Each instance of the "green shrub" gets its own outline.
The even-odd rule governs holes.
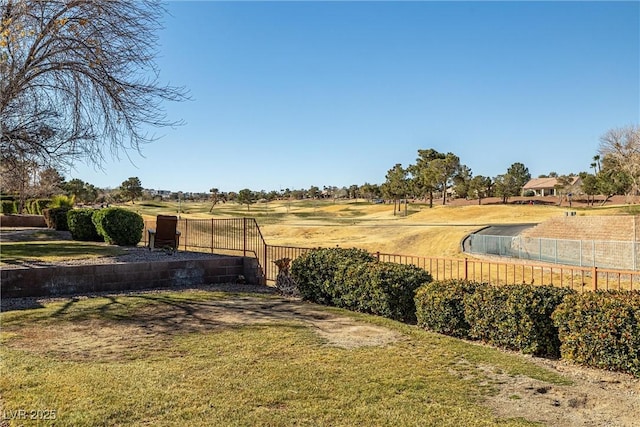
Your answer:
[[[101,235],[107,243],[123,246],[135,246],[140,242],[144,226],[143,218],[137,213],[124,209],[115,207],[98,210],[93,213],[92,220],[99,235]]]
[[[312,250],[294,260],[291,269],[291,274],[297,284],[303,298],[315,302],[383,316],[397,320],[408,322],[415,322],[415,290],[432,279],[429,273],[417,267],[390,263],[379,263],[369,252],[359,249],[321,248]]]
[[[18,210],[16,204],[13,200],[2,200],[1,205],[3,215],[4,214],[16,214]]]
[[[105,241],[98,233],[95,225],[92,220],[93,213],[97,210],[88,208],[83,209],[73,209],[68,211],[67,216],[67,220],[69,231],[71,232],[73,240],[86,241]]]
[[[404,265],[387,262],[363,262],[350,265],[345,269],[337,272],[333,286],[332,299],[332,305],[356,311],[373,314],[408,323],[415,323],[416,318],[415,293],[418,288],[432,280],[431,275],[424,270],[412,265]]]
[[[35,199],[33,205],[34,203],[33,210],[34,210],[34,214],[38,215],[42,215],[45,208],[49,207],[50,203],[51,203],[51,199]]]
[[[559,331],[562,358],[579,364],[611,370],[622,371],[640,377],[640,291],[598,291],[567,296],[562,304],[557,308],[552,317]]]
[[[307,300],[322,304],[331,304],[334,297],[336,273],[345,269],[352,264],[372,262],[376,259],[366,251],[359,249],[327,248],[316,248],[302,255],[293,261],[291,267],[291,274],[297,284],[302,297]]]
[[[449,280],[447,281],[438,281],[430,283],[417,290],[415,300],[417,322],[420,327],[451,336],[468,339],[470,327],[465,317],[464,297],[473,293],[480,287],[489,285],[461,280]]]
[[[59,207],[55,208],[47,208],[43,210],[44,219],[49,229],[54,229],[60,231],[68,231],[67,216],[67,212],[71,209],[68,207]]]
[[[25,209],[24,209],[27,214],[36,215],[42,215],[45,208],[50,204],[51,200],[47,199],[31,199],[26,201],[25,205]]]
[[[51,208],[57,208],[62,207],[71,208],[74,206],[75,202],[75,196],[69,197],[65,195],[57,195],[52,198],[50,203],[49,206]]]
[[[566,295],[575,293],[569,289],[550,286],[537,286],[522,285],[489,286],[477,288],[475,292],[464,297],[465,311],[465,317],[470,326],[469,336],[497,346],[539,356],[560,357],[560,342],[557,328],[553,323],[551,315]]]

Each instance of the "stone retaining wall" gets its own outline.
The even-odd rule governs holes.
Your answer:
[[[246,284],[264,284],[259,274],[259,268],[255,259],[246,257],[220,256],[213,259],[107,264],[43,267],[30,267],[1,270],[0,294],[1,298],[55,296],[73,294],[84,294],[98,292],[135,290],[161,287],[166,288],[221,283],[236,283],[242,275]]]

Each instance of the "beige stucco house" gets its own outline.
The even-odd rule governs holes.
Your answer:
[[[548,178],[538,178],[532,179],[523,186],[522,195],[523,195],[530,191],[534,192],[536,196],[557,196],[559,191],[557,187],[559,179],[550,177]],[[577,177],[572,177],[571,185],[569,189],[562,192],[564,193],[570,193],[577,194],[581,193],[581,188],[582,182],[580,178],[576,176]]]

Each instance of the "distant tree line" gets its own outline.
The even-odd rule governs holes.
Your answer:
[[[77,203],[83,204],[133,202],[139,199],[168,199],[188,201],[211,201],[211,212],[218,203],[234,202],[249,207],[255,203],[279,200],[328,199],[364,199],[370,202],[386,202],[394,204],[394,214],[399,213],[403,205],[406,212],[408,200],[420,200],[433,206],[436,199],[445,204],[452,198],[463,198],[477,200],[480,205],[483,199],[490,197],[500,197],[505,204],[512,197],[523,195],[523,187],[532,178],[528,169],[523,163],[517,162],[509,166],[504,173],[493,177],[477,175],[453,153],[442,153],[432,149],[419,149],[415,163],[405,167],[398,163],[388,170],[381,184],[364,183],[360,185],[311,187],[299,189],[263,190],[257,191],[245,188],[238,191],[224,192],[212,187],[208,193],[188,193],[176,192],[161,196],[151,190],[144,190],[139,178],[131,176],[114,189],[101,189],[79,179],[65,181],[61,173],[52,167],[41,167],[37,162],[29,161],[14,162],[0,167],[0,186],[4,194],[19,195],[20,200],[50,197],[57,194],[63,194],[74,198]],[[581,191],[592,203],[597,195],[604,196],[604,202],[614,195],[627,195],[630,199],[640,195],[640,128],[631,126],[624,128],[611,130],[602,136],[598,152],[590,165],[591,170],[559,176],[555,171],[538,177],[552,177],[557,179],[556,190],[559,195],[567,195],[573,188],[572,183],[577,176],[581,179]]]

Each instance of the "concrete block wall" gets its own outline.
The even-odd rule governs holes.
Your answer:
[[[210,259],[110,264],[4,269],[0,272],[0,294],[1,298],[24,297],[38,297],[74,294],[85,294],[97,292],[135,290],[160,287],[167,288],[219,283],[236,283],[241,274],[247,284],[264,284],[255,259],[244,257],[221,256]]]

